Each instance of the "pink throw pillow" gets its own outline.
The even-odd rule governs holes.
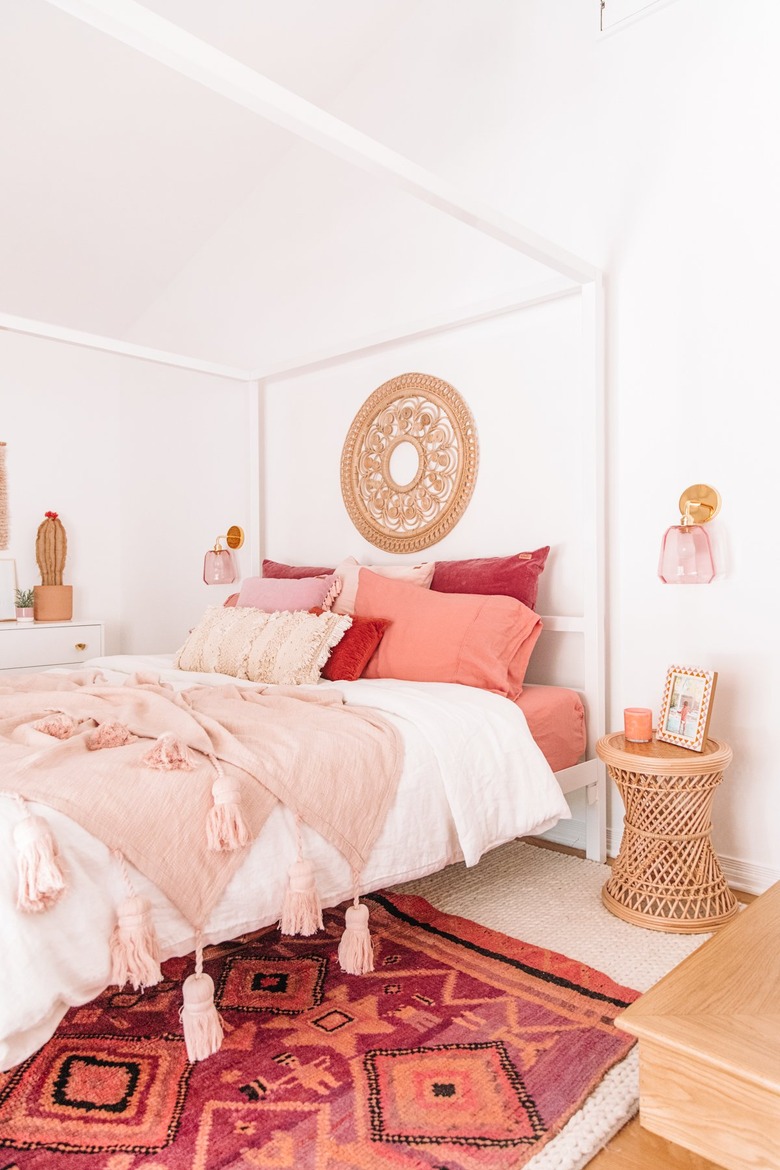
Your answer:
[[[551,547],[546,546],[531,552],[524,552],[510,556],[436,562],[431,589],[437,592],[500,595],[514,597],[533,610],[536,605],[539,576],[544,568]]]
[[[326,576],[321,576],[302,579],[269,579],[258,577],[246,578],[242,583],[236,604],[240,607],[251,607],[267,612],[309,610],[315,607],[330,611],[334,599],[340,590],[340,581],[334,574]]]
[[[272,560],[264,559],[262,563],[262,574],[264,578],[282,579],[299,579],[332,574],[335,570],[331,567],[297,566],[276,562]]]
[[[364,677],[459,683],[496,692],[514,700],[519,696],[532,650],[541,632],[542,622],[531,609],[515,599],[505,596],[435,593],[361,569],[355,611],[357,616],[386,619],[391,623],[364,671]]]
[[[376,575],[410,584],[425,589],[429,589],[434,575],[435,562],[426,562],[416,565],[380,565],[362,566],[351,556],[342,562],[333,572],[342,580],[342,589],[332,608],[334,612],[345,614],[355,612],[355,601],[358,589],[359,572],[363,569],[368,570]]]

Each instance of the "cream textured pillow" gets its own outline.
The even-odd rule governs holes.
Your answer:
[[[176,655],[175,664],[181,670],[224,674],[253,681],[280,684],[316,684],[333,647],[337,645],[351,624],[351,617],[327,612],[318,614],[296,611],[269,613],[249,607],[209,607]]]
[[[426,589],[430,588],[435,569],[435,562],[425,562],[415,565],[374,565],[362,566],[352,557],[348,557],[333,572],[341,582],[341,587],[332,605],[333,612],[344,614],[354,614],[360,569],[370,571],[381,576],[413,584]]]

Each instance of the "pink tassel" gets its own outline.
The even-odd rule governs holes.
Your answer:
[[[148,767],[159,770],[167,771],[178,770],[191,770],[194,766],[188,752],[186,745],[171,733],[165,733],[156,740],[155,744],[142,758],[141,762]]]
[[[299,859],[290,866],[288,888],[285,895],[279,926],[282,934],[291,935],[311,936],[323,927],[322,909],[315,881],[314,866],[310,860]]]
[[[118,721],[105,721],[87,737],[87,749],[92,750],[98,750],[106,748],[113,748],[126,745],[136,741],[138,737],[132,733],[126,725]]]
[[[123,901],[118,910],[118,921],[114,928],[110,942],[111,970],[110,983],[122,987],[129,981],[135,990],[155,985],[161,981],[162,977],[159,959],[159,944],[151,917],[151,905],[148,899],[132,894]]]
[[[35,729],[58,739],[63,740],[70,738],[77,725],[73,718],[63,712],[55,712],[38,721],[32,725]]]
[[[346,927],[338,948],[338,957],[341,968],[345,973],[357,975],[374,971],[373,946],[368,927],[369,912],[366,906],[356,901],[354,905],[347,908],[345,917]]]
[[[226,851],[238,849],[248,844],[251,837],[240,810],[240,783],[236,778],[225,776],[221,768],[216,761],[212,760],[218,771],[217,777],[212,786],[213,805],[209,812],[206,824],[207,846],[210,851]]]
[[[18,908],[26,912],[38,912],[46,910],[57,901],[67,887],[59,863],[56,842],[45,820],[37,815],[27,815],[14,827],[14,841],[19,853],[18,864],[19,878],[17,900]]]
[[[183,985],[183,1004],[180,1011],[188,1059],[192,1062],[206,1059],[220,1049],[224,1035],[222,1022],[214,1003],[214,984],[212,978],[202,970],[202,950],[199,945],[196,949],[196,972],[186,978]]]

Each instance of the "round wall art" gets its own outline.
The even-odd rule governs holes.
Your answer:
[[[460,519],[474,490],[478,465],[478,442],[474,420],[462,397],[449,383],[429,375],[409,372],[389,380],[373,392],[355,416],[345,441],[341,459],[341,485],[345,505],[355,527],[372,545],[394,553],[416,552],[440,541]]]

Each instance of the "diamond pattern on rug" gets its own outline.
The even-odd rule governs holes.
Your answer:
[[[269,1011],[280,1014],[295,1014],[312,1009],[322,1003],[327,964],[325,957],[316,955],[297,955],[293,958],[269,955],[267,948],[247,947],[246,952],[227,960],[216,994],[215,1000],[220,1010],[228,1009],[246,1012]]]
[[[0,1097],[1,1145],[22,1149],[44,1148],[85,1153],[114,1150],[153,1154],[166,1146],[175,1135],[182,1112],[187,1081],[190,1071],[182,1038],[169,1036],[121,1038],[113,1035],[74,1038],[56,1036],[20,1068],[24,1075],[10,1079]]]
[[[398,1050],[380,1050],[366,1053],[365,1064],[370,1090],[369,1099],[372,1121],[372,1136],[383,1141],[418,1143],[456,1142],[476,1146],[507,1146],[535,1141],[544,1133],[544,1126],[503,1042],[481,1043]]]
[[[192,969],[191,957],[164,962],[164,983],[142,994],[110,991],[67,1014],[54,1038],[30,1059],[0,1079],[0,1141],[19,1170],[207,1170],[283,1169],[376,1170],[500,1170],[521,1168],[559,1132],[609,1070],[631,1047],[632,1039],[614,1027],[614,1017],[637,996],[585,965],[436,910],[419,897],[377,894],[368,897],[376,970],[360,978],[342,974],[336,955],[343,926],[343,910],[327,911],[324,930],[311,938],[286,938],[275,927],[206,950],[204,967],[214,980],[226,1034],[221,1050],[203,1063],[188,1065],[178,1015],[181,981]]]

